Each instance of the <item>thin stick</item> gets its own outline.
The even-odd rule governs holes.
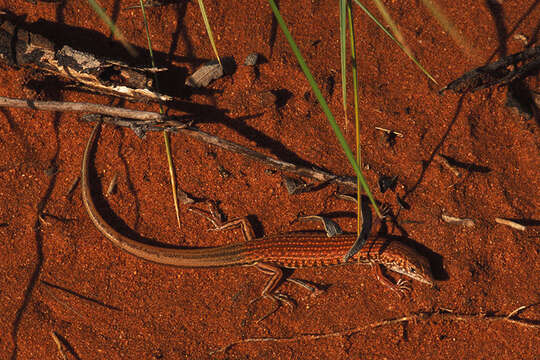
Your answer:
[[[116,188],[118,181],[118,173],[115,172],[112,179],[111,180],[107,190],[106,195],[108,197],[112,195],[116,190]]]
[[[540,304],[539,302],[525,306],[521,306],[507,315],[498,315],[478,313],[476,314],[462,314],[451,312],[451,310],[441,310],[430,312],[421,312],[410,315],[381,321],[353,328],[331,333],[313,334],[305,334],[297,336],[282,338],[273,338],[269,337],[261,338],[249,338],[236,341],[229,344],[215,351],[211,352],[211,354],[228,351],[233,346],[245,343],[250,343],[271,342],[278,343],[295,342],[303,340],[316,340],[334,337],[349,336],[362,331],[362,330],[375,328],[411,321],[443,320],[464,321],[476,321],[481,320],[490,322],[499,321],[507,322],[511,324],[535,329],[540,328],[540,321],[515,318],[514,316],[525,309]]]
[[[376,130],[382,131],[388,134],[394,134],[399,137],[403,137],[405,136],[401,133],[393,130],[386,129],[381,127],[375,127]]]
[[[337,337],[351,335],[367,328],[375,328],[416,319],[418,316],[415,315],[411,316],[385,320],[360,327],[332,333],[322,334],[306,334],[298,336],[285,338],[274,338],[270,337],[262,338],[250,338],[239,340],[210,353],[213,354],[226,351],[236,345],[244,343],[257,342],[274,342],[278,343],[295,342],[302,340],[315,340],[333,337]]]
[[[53,330],[52,332],[50,333],[54,341],[63,360],[67,360],[67,357],[63,350],[62,345],[59,339]]]
[[[521,231],[525,231],[526,229],[526,227],[525,226],[510,220],[496,217],[498,218],[495,218],[495,222],[512,227],[513,228]]]
[[[436,154],[434,158],[435,160],[452,172],[456,177],[460,177],[461,175],[457,169],[450,164],[448,160],[444,157],[438,154]]]
[[[146,120],[163,121],[168,119],[167,116],[152,112],[133,110],[90,103],[67,102],[49,101],[40,101],[16,99],[4,97],[0,97],[0,106],[7,107],[26,108],[50,111],[73,111],[94,113],[131,119],[142,120]]]
[[[173,125],[164,127],[153,126],[153,122],[149,121],[140,121],[134,122],[105,117],[100,119],[106,123],[118,126],[131,127],[138,125],[146,131],[168,131],[186,135],[208,144],[216,146],[229,151],[243,155],[255,160],[262,162],[271,167],[282,171],[306,177],[321,182],[337,184],[356,189],[357,186],[355,177],[336,175],[326,171],[318,169],[299,166],[295,164],[273,158],[236,143],[185,125]],[[95,119],[87,119],[92,121]],[[151,124],[147,128],[147,124]]]
[[[322,170],[300,166],[284,161],[273,158],[243,146],[238,144],[218,137],[193,128],[178,129],[179,132],[209,144],[217,146],[230,151],[244,155],[248,157],[262,162],[274,168],[287,172],[310,178],[322,182],[335,183],[356,188],[356,182],[355,178],[351,177],[338,176]]]
[[[139,126],[147,131],[166,131],[184,134],[206,143],[220,147],[226,150],[241,154],[250,158],[264,163],[272,168],[306,177],[321,182],[340,184],[356,190],[357,186],[355,178],[348,176],[340,176],[318,169],[304,167],[270,157],[241,145],[215,136],[194,128],[187,128],[185,124],[172,120],[167,116],[152,112],[132,110],[89,103],[52,102],[14,99],[0,96],[0,106],[11,107],[27,108],[51,111],[75,111],[95,113],[113,117],[118,117],[123,119],[105,118],[104,122],[126,127]],[[126,121],[125,118],[139,121]]]
[[[68,200],[70,200],[73,193],[77,185],[80,180],[80,178],[78,175],[71,184],[65,196]]]
[[[465,219],[450,216],[443,214],[442,213],[441,217],[443,221],[447,222],[447,223],[460,225],[468,227],[474,227],[475,225],[473,220],[471,219],[463,218]]]

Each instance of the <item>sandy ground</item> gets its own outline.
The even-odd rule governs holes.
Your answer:
[[[405,198],[411,210],[399,212],[402,231],[431,260],[439,291],[414,282],[411,294],[403,299],[382,287],[366,265],[296,270],[295,276],[331,287],[316,298],[287,283],[283,289],[300,303],[294,310],[283,309],[258,324],[256,320],[272,308],[271,302],[248,303],[259,295],[267,277],[251,268],[177,269],[146,262],[116,249],[95,229],[82,205],[79,186],[68,196],[70,185],[79,176],[82,154],[92,126],[79,121],[79,114],[2,108],[0,116],[0,358],[11,359],[60,359],[51,331],[63,341],[69,359],[268,359],[272,358],[339,359],[538,359],[539,330],[506,321],[471,318],[464,321],[439,316],[369,328],[369,324],[424,312],[436,313],[446,309],[461,314],[505,315],[519,307],[540,302],[539,232],[539,117],[528,118],[505,106],[507,88],[492,88],[466,95],[438,95],[438,89],[470,69],[524,49],[523,37],[533,44],[538,36],[540,7],[536,1],[471,3],[459,0],[440,3],[472,48],[457,45],[418,2],[385,2],[414,53],[441,85],[432,84],[364,14],[355,6],[361,117],[360,132],[366,176],[377,198],[399,209],[395,194]],[[212,83],[206,90],[192,93],[183,88],[186,75],[213,56],[195,0],[147,10],[158,65],[176,69],[177,74],[162,85],[183,99],[170,108],[171,113],[197,115],[200,129],[284,160],[324,168],[337,174],[353,173],[265,1],[205,2],[221,55],[234,57],[238,65],[235,73]],[[162,134],[150,134],[142,141],[133,132],[108,126],[101,132],[94,162],[97,176],[92,179],[94,195],[104,216],[122,232],[177,246],[210,246],[241,241],[239,232],[206,232],[211,225],[182,206],[179,230],[172,202]],[[315,228],[316,224],[289,225],[300,214],[333,214],[344,229],[355,231],[354,204],[334,198],[335,185],[301,195],[289,195],[283,185],[281,173],[248,159],[180,135],[172,135],[172,150],[179,187],[196,197],[216,200],[228,218],[250,215],[258,236],[303,228]],[[354,125],[343,120],[339,60],[338,7],[330,1],[280,1],[281,11],[350,143],[354,144]],[[0,6],[33,22],[42,19],[61,25],[44,28],[55,41],[76,44],[103,54],[122,51],[108,40],[111,34],[85,2],[65,0],[55,3],[2,0]],[[137,104],[67,88],[31,68],[16,68],[0,65],[0,95],[19,98],[95,102],[157,112],[156,104]],[[137,1],[100,1],[131,43],[147,48],[139,9],[124,10]],[[381,194],[376,185],[380,175],[398,176],[396,191]],[[523,220],[530,226],[523,232],[495,223],[495,217]],[[448,156],[462,165],[458,176],[436,161],[436,155]],[[453,225],[441,221],[442,214],[475,220],[472,228]],[[540,307],[528,308],[517,316],[539,325]],[[266,60],[255,68],[242,65],[246,56],[256,51]],[[391,147],[377,127],[402,132]],[[292,339],[238,343],[215,355],[210,352],[247,338]],[[116,194],[104,195],[113,176],[119,176]],[[91,32],[92,42],[64,26]],[[538,75],[527,78],[529,88],[538,90]],[[333,334],[329,337],[311,338],[303,334]]]

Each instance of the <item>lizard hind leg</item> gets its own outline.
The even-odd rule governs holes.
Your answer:
[[[259,319],[257,322],[261,321],[273,314],[284,304],[289,306],[292,308],[296,307],[297,303],[293,298],[286,294],[282,293],[276,291],[284,281],[288,281],[301,287],[311,292],[314,297],[325,291],[325,289],[300,279],[292,278],[288,278],[282,268],[272,264],[266,263],[255,263],[254,266],[263,273],[271,276],[263,290],[260,296],[251,301],[250,305],[263,298],[267,298],[273,301],[276,305],[273,310],[272,310]]]
[[[276,312],[284,303],[292,308],[293,308],[297,305],[295,300],[286,294],[280,293],[276,291],[282,282],[286,280],[285,275],[282,269],[274,265],[266,263],[255,263],[254,265],[257,269],[265,274],[270,275],[271,277],[262,291],[260,296],[252,300],[249,304],[252,304],[260,299],[267,298],[271,300],[276,304],[274,308],[256,321],[260,322]]]

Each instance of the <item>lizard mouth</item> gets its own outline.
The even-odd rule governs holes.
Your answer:
[[[433,280],[427,278],[421,277],[412,277],[413,279],[423,283],[432,286],[430,287],[434,287],[435,285]]]

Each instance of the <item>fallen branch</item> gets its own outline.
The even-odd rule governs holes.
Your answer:
[[[518,53],[503,58],[493,63],[476,68],[466,73],[459,78],[451,82],[445,87],[438,92],[442,94],[445,90],[451,90],[457,93],[463,93],[472,92],[492,86],[499,85],[504,85],[516,80],[524,78],[533,74],[540,68],[540,46],[535,46]],[[521,62],[521,66],[517,65]]]
[[[197,129],[193,127],[188,127],[184,124],[180,125],[161,126],[161,124],[156,124],[143,121],[134,122],[111,118],[101,118],[102,121],[119,126],[134,128],[136,131],[139,126],[141,131],[168,131],[187,135],[198,140],[221,148],[236,153],[240,154],[261,162],[273,168],[286,172],[309,178],[321,182],[332,184],[338,184],[350,187],[356,189],[356,178],[345,176],[339,176],[320,169],[304,167],[288,162],[273,158],[244,146]],[[90,118],[89,120],[94,121],[98,119]]]
[[[38,27],[39,23],[29,24],[22,21],[11,14],[0,14],[0,60],[4,60],[9,66],[30,66],[83,85],[96,92],[139,101],[159,101],[164,102],[172,100],[172,97],[155,91],[152,73],[156,70],[133,67],[119,60],[112,60],[98,57],[93,54],[75,49],[67,45],[55,43],[41,34],[30,31],[31,27]]]
[[[274,158],[253,150],[241,145],[204,132],[193,127],[189,127],[184,123],[162,114],[152,112],[132,110],[121,108],[89,103],[23,100],[4,97],[0,97],[0,106],[9,107],[27,108],[39,110],[54,111],[76,111],[104,115],[100,116],[89,115],[84,118],[88,121],[101,121],[118,126],[128,127],[139,133],[147,131],[166,131],[184,134],[204,142],[248,157],[255,160],[262,162],[271,167],[279,170],[305,177],[321,182],[339,184],[356,189],[356,178],[336,175],[326,171],[314,168],[308,168]]]
[[[129,119],[163,121],[169,119],[166,115],[162,115],[154,112],[140,111],[103,105],[90,103],[67,102],[49,101],[41,101],[16,99],[4,97],[0,97],[0,106],[6,107],[27,108],[38,110],[55,111],[70,111],[94,113],[116,117],[120,117]]]

